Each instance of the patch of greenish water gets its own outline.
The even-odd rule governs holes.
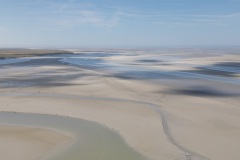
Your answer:
[[[62,151],[48,157],[47,160],[147,160],[143,156],[134,150],[126,144],[122,138],[118,134],[107,128],[101,125],[94,122],[73,118],[60,116],[46,115],[38,114],[20,113],[16,113],[0,112],[0,124],[9,125],[29,126],[33,127],[48,128],[70,133],[74,136],[74,143],[70,146]]]

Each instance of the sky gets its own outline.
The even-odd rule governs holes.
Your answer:
[[[240,0],[0,0],[0,48],[13,47],[51,47],[60,48],[93,47],[137,47],[186,46],[240,46]]]

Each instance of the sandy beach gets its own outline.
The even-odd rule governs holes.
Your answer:
[[[0,143],[1,141],[0,150],[0,154],[2,159],[14,160],[19,159],[40,159],[44,157],[62,146],[69,145],[70,142],[71,144],[72,138],[58,132],[41,128],[35,128],[19,126],[0,126]]]
[[[240,79],[239,64],[240,56],[231,50],[232,54],[227,55],[221,54],[216,50],[214,54],[197,54],[199,50],[164,51],[164,54],[159,51],[127,50],[114,50],[119,54],[96,56],[81,50],[72,57],[56,56],[33,58],[26,61],[0,65],[0,112],[13,112],[45,114],[77,118],[96,122],[110,129],[121,136],[130,147],[147,159],[152,160],[235,160],[240,158],[238,150],[240,146],[240,112],[239,108],[240,98]],[[0,149],[5,154],[1,153],[0,158],[26,160],[40,159],[50,152],[69,144],[71,138],[63,133],[41,128],[31,128],[19,126],[8,126],[0,124]],[[6,151],[11,147],[11,153]],[[104,53],[104,49],[97,52]],[[37,141],[42,138],[45,141]]]

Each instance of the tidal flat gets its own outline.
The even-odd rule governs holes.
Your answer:
[[[66,143],[66,147],[64,147],[60,150],[55,150],[55,154],[51,153],[45,155],[42,159],[49,160],[77,160],[81,159],[90,160],[94,159],[105,160],[110,160],[114,159],[119,160],[125,159],[140,160],[146,159],[129,147],[119,135],[107,128],[96,123],[84,120],[74,118],[58,116],[40,114],[20,113],[14,113],[0,112],[0,125],[16,127],[21,128],[20,126],[24,127],[33,128],[33,131],[29,131],[24,128],[18,133],[14,130],[16,132],[15,139],[17,134],[21,134],[21,132],[25,132],[25,134],[29,132],[36,132],[36,129],[44,129],[53,130],[60,133],[65,134],[65,139],[69,137],[68,143]],[[39,139],[39,141],[46,142],[45,137],[41,137],[30,135],[25,136],[26,141],[31,141],[30,139],[35,139]],[[57,142],[64,141],[64,138],[60,138],[56,139],[56,135],[50,139],[55,138]],[[54,141],[50,141],[46,143],[54,144]],[[21,147],[26,147],[23,143]],[[29,139],[26,138],[30,136],[33,136]],[[10,139],[13,137],[9,136],[8,138]],[[17,152],[13,148],[13,152]],[[8,157],[3,157],[9,159]],[[0,132],[1,133],[5,131]],[[39,157],[36,158],[39,159]]]
[[[76,158],[86,160],[105,159],[148,160],[190,160],[235,160],[240,158],[238,151],[240,147],[240,112],[239,108],[240,100],[240,49],[236,48],[159,48],[157,49],[70,49],[65,52],[58,51],[58,54],[46,54],[39,56],[33,56],[33,53],[26,53],[32,56],[4,58],[0,60],[0,126],[4,126],[0,133],[0,140],[4,140],[0,147],[4,148],[6,143],[14,144],[14,136],[4,137],[8,134],[1,134],[7,130],[12,130],[11,126],[15,126],[19,131],[22,126],[29,136],[25,139],[21,138],[19,142],[33,146],[37,149],[31,151],[32,157],[22,156],[19,160],[32,159],[48,160]],[[51,136],[46,136],[45,141],[52,143],[47,144],[37,143],[39,139],[44,140],[44,135],[56,135],[59,139],[58,143],[50,142]],[[37,135],[32,133],[30,128],[38,130]]]

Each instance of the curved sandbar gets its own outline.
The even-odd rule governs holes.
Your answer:
[[[125,159],[134,160],[144,160],[145,158],[141,155],[128,146],[120,136],[109,129],[94,122],[73,118],[59,116],[45,115],[40,114],[18,113],[0,112],[0,125],[15,125],[29,127],[47,128],[61,131],[71,133],[74,137],[74,144],[64,149],[63,151],[45,156],[45,154],[43,159],[50,160],[80,160],[78,159],[91,160],[95,159],[102,160],[121,160]]]
[[[43,128],[30,127],[22,126],[18,126],[0,125],[0,151],[1,159],[8,160],[38,160],[42,158],[43,156],[59,150],[63,147],[67,147],[68,145],[72,144],[73,140],[72,136],[67,135],[61,132],[49,129]]]

